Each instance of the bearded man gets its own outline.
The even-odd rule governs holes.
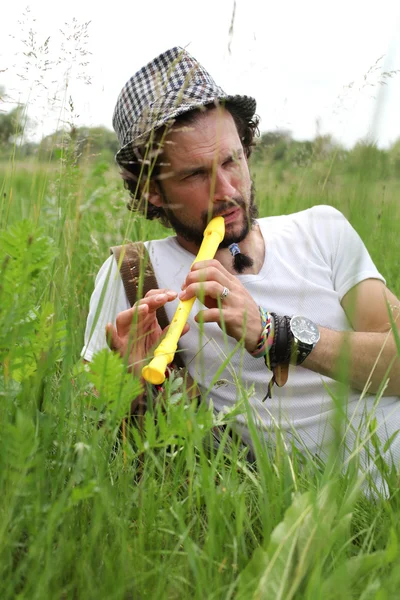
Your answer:
[[[113,121],[121,146],[116,158],[131,196],[130,207],[173,228],[176,236],[145,243],[158,284],[131,307],[115,259],[111,256],[100,269],[89,309],[83,357],[89,362],[97,351],[109,345],[112,350],[124,356],[137,376],[163,333],[155,312],[164,306],[170,321],[179,301],[197,297],[179,346],[179,354],[205,399],[211,398],[217,411],[232,406],[246,392],[260,431],[270,439],[276,426],[306,451],[323,456],[329,444],[334,407],[331,392],[340,376],[340,358],[344,348],[348,355],[347,382],[351,386],[343,409],[348,419],[346,443],[351,448],[357,431],[363,428],[363,418],[375,408],[379,436],[386,441],[399,427],[400,368],[387,307],[400,308],[399,300],[388,290],[357,233],[340,212],[329,206],[318,206],[292,215],[258,218],[248,161],[257,131],[256,103],[251,97],[226,95],[201,65],[182,48],[172,48],[147,64],[127,82],[118,98]],[[220,215],[225,219],[225,237],[213,259],[191,265],[203,238],[203,231],[212,217]],[[376,408],[374,395],[360,394],[368,383],[368,393],[376,393],[391,368],[384,394]],[[245,442],[251,443],[244,416],[238,418],[237,429]],[[394,441],[389,452],[396,462],[400,456],[400,446]]]

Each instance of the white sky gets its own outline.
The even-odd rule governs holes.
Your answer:
[[[233,34],[229,36],[234,0],[126,0],[92,3],[85,0],[61,2],[38,0],[31,2],[28,16],[22,17],[28,2],[13,0],[2,13],[2,34],[0,40],[0,82],[12,98],[29,103],[29,114],[37,119],[37,135],[46,134],[55,129],[60,115],[59,105],[64,97],[64,74],[69,66],[69,85],[66,97],[73,96],[73,123],[92,125],[103,124],[111,128],[111,118],[116,99],[126,80],[138,69],[161,52],[175,45],[185,46],[205,67],[226,92],[253,95],[257,101],[257,112],[261,118],[261,130],[290,129],[296,139],[310,139],[315,136],[318,119],[320,132],[333,134],[336,139],[349,146],[369,133],[383,147],[400,138],[400,72],[384,86],[377,84],[381,70],[400,69],[400,0],[338,0],[334,2],[323,0],[237,0]],[[34,39],[39,46],[50,36],[48,59],[59,63],[46,72],[31,66],[26,70],[28,60],[23,54],[30,27],[35,32]],[[73,40],[66,41],[60,31],[72,33],[71,21],[74,17],[80,25],[88,21],[86,48],[91,54],[84,58],[89,63],[83,69],[75,56],[67,54],[73,46]],[[86,86],[78,76],[84,73],[91,77],[91,84]],[[381,56],[380,67],[365,76]],[[12,105],[4,104],[0,109],[8,110]],[[39,77],[43,85],[36,84]],[[83,39],[77,45],[83,47]]]

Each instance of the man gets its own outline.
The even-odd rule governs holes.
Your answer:
[[[116,157],[131,195],[131,207],[172,226],[177,236],[146,243],[159,286],[130,308],[114,257],[107,259],[99,273],[89,312],[83,357],[90,361],[95,351],[107,346],[105,328],[112,349],[126,356],[133,330],[134,343],[128,363],[138,375],[162,334],[155,311],[164,305],[169,319],[173,316],[178,299],[197,298],[180,343],[180,356],[206,398],[211,398],[217,411],[232,405],[246,392],[261,430],[267,435],[277,425],[311,453],[324,454],[331,436],[330,423],[334,409],[329,387],[334,392],[335,381],[343,375],[343,352],[348,355],[346,379],[351,387],[344,408],[348,418],[346,443],[351,446],[365,416],[374,408],[375,396],[360,393],[367,387],[369,393],[376,394],[390,367],[388,383],[376,409],[380,438],[387,440],[399,427],[400,368],[388,313],[389,304],[395,318],[400,302],[387,288],[357,233],[337,210],[324,205],[292,215],[258,219],[248,163],[257,123],[254,100],[245,96],[227,96],[188,52],[177,47],[157,57],[132,77],[121,91],[114,114],[114,126],[122,146]],[[213,260],[191,265],[199,248],[205,226],[213,216],[223,215],[227,233]],[[244,418],[238,418],[238,430],[246,442],[250,442]],[[396,462],[400,456],[400,447],[394,442],[390,451]]]

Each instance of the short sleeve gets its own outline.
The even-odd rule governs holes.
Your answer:
[[[310,209],[310,214],[314,236],[327,264],[331,267],[333,286],[341,300],[351,288],[366,279],[378,279],[386,283],[384,278],[377,269],[369,253],[359,235],[340,211],[330,206],[321,205]]]
[[[116,316],[121,312],[130,308],[121,277],[114,256],[110,256],[104,263],[100,269],[96,278],[94,290],[90,300],[90,304],[85,333],[84,344],[81,355],[86,360],[91,361],[95,353],[105,348],[108,348],[106,339],[105,328],[109,322],[115,324]]]

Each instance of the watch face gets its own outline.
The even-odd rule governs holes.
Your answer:
[[[313,345],[317,343],[320,337],[319,329],[316,324],[309,319],[305,317],[299,316],[295,316],[291,318],[290,326],[291,324],[291,329],[295,337],[301,342],[306,344]]]

